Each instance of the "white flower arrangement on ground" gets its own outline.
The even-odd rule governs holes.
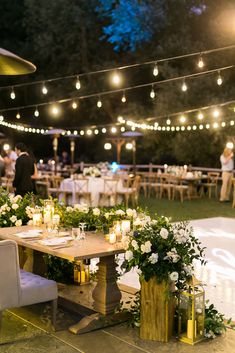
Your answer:
[[[141,219],[136,219],[133,224],[136,224],[137,230],[130,236],[126,240],[125,249],[126,247],[125,259],[121,267],[128,271],[137,266],[141,278],[147,281],[154,276],[160,284],[163,281],[174,281],[178,289],[182,288],[186,282],[193,275],[193,264],[194,260],[198,260],[204,263],[204,250],[201,246],[197,238],[194,237],[192,228],[186,223],[171,224],[168,218],[162,216],[152,220],[146,216],[141,222]]]

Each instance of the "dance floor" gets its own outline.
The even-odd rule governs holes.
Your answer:
[[[196,264],[196,277],[200,279],[205,285],[206,299],[208,299],[210,303],[213,303],[218,310],[225,315],[225,318],[231,318],[235,321],[235,218],[215,217],[217,218],[211,218],[196,220],[190,222],[194,229],[194,234],[200,239],[202,246],[206,247],[206,254],[207,264],[203,268],[200,264]],[[120,283],[139,289],[139,284],[138,277],[135,271],[132,271],[122,276]]]

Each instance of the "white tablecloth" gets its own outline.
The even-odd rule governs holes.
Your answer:
[[[91,206],[93,207],[97,207],[99,202],[99,194],[100,192],[104,192],[104,182],[105,178],[88,177],[88,190],[91,194]],[[76,183],[79,183],[79,179],[77,180],[73,180],[69,178],[63,180],[60,187],[60,190],[63,191],[71,192],[72,193],[72,197],[68,200],[69,204],[75,204],[79,202],[77,201],[75,195]],[[123,187],[122,180],[120,179],[117,184],[117,192],[121,192],[127,189]],[[102,206],[114,206],[114,205],[111,197],[111,203],[105,205],[103,203]],[[59,197],[61,201],[63,197],[63,193],[62,192]],[[117,202],[120,203],[122,199],[118,198],[117,197]]]

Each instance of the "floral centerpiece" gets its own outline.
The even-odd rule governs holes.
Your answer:
[[[150,339],[167,342],[172,334],[174,311],[174,301],[172,293],[176,286],[178,290],[182,289],[193,274],[193,264],[194,260],[198,260],[204,263],[204,250],[201,246],[197,238],[194,237],[192,228],[186,223],[171,224],[169,219],[162,216],[153,220],[144,218],[144,222],[139,221],[134,232],[126,239],[125,246],[126,250],[125,257],[122,267],[127,271],[136,267],[140,277],[141,287],[141,292],[140,337],[146,339]]]
[[[83,175],[86,176],[99,177],[101,176],[101,172],[99,168],[95,167],[87,167],[89,168],[84,168],[83,171]]]

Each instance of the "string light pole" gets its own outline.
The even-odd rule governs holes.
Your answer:
[[[143,134],[139,132],[135,131],[127,131],[123,133],[122,132],[122,136],[131,140],[132,148],[129,149],[132,149],[132,156],[133,172],[135,175],[136,171],[136,139],[141,136],[143,136]]]
[[[49,130],[44,134],[52,136],[53,141],[52,141],[54,156],[54,163],[55,161],[54,167],[55,165],[54,172],[55,176],[57,173],[58,155],[58,140],[60,136],[64,131],[65,130],[59,129],[53,129]]]

